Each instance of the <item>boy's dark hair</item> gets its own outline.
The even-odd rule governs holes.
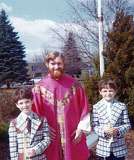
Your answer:
[[[13,95],[13,99],[16,104],[18,101],[19,100],[27,98],[25,99],[31,99],[32,100],[33,99],[32,88],[30,87],[28,87],[24,86],[26,87],[17,88]]]
[[[104,88],[109,88],[109,87],[115,90],[117,90],[117,85],[115,81],[110,79],[106,79],[104,80],[100,80],[98,84],[99,91],[100,91]]]

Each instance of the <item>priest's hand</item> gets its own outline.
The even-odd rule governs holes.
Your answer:
[[[75,132],[75,136],[73,140],[74,143],[79,143],[81,141],[82,131],[81,129],[77,129]]]
[[[32,88],[32,92],[39,93],[40,93],[41,89],[40,90],[40,85],[37,84],[33,86],[35,87]]]

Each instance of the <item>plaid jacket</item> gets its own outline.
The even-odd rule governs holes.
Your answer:
[[[112,151],[115,156],[118,157],[123,157],[127,155],[127,149],[125,144],[124,135],[129,129],[130,127],[130,122],[128,118],[128,114],[127,109],[125,104],[117,101],[115,99],[113,103],[112,102],[111,120],[112,126],[117,128],[118,130],[118,134],[117,136],[113,138],[113,141],[110,146],[109,143],[110,138],[104,133],[104,126],[109,123],[109,118],[108,116],[106,107],[107,107],[104,103],[103,99],[93,106],[93,127],[96,133],[99,137],[99,140],[97,145],[96,152],[97,155],[102,157],[106,157],[110,156],[110,152]]]
[[[25,135],[26,144],[25,144],[27,147],[35,150],[36,154],[34,157],[28,158],[30,160],[46,160],[46,157],[44,153],[43,153],[45,149],[46,149],[50,142],[49,132],[48,129],[48,125],[46,119],[41,120],[37,115],[38,114],[33,113],[31,119],[31,133],[28,133],[28,132],[25,126],[26,126],[24,122],[23,118],[21,114],[15,119],[10,122],[9,133],[9,137],[10,155],[10,159],[13,160],[22,160],[25,158],[22,158],[24,153],[24,137]]]

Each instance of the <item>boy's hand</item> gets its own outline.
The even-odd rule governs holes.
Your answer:
[[[110,136],[110,137],[115,136],[117,136],[118,132],[118,129],[117,128],[109,127],[105,127],[104,130],[104,132]]]
[[[119,132],[117,128],[113,128],[113,137],[116,137],[117,136]]]
[[[32,157],[36,155],[36,153],[34,149],[28,149],[28,153],[27,151],[28,155],[28,157]]]
[[[104,127],[104,131],[109,137],[113,136],[113,127],[110,125],[108,125]]]

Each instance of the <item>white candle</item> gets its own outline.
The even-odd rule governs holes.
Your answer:
[[[27,149],[27,143],[26,138],[24,132],[23,135],[23,144],[24,156],[24,160],[27,160],[27,154],[28,156]]]

